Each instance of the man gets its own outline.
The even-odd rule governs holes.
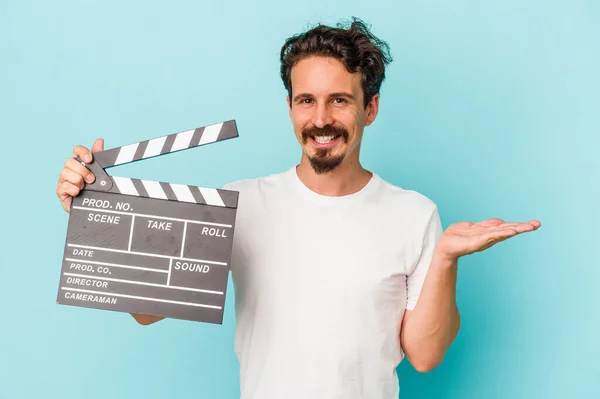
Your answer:
[[[539,228],[540,222],[506,223],[499,219],[453,224],[443,234],[436,204],[421,194],[391,185],[360,165],[359,153],[363,130],[377,118],[380,89],[389,59],[387,45],[372,35],[362,22],[355,20],[348,28],[320,26],[287,40],[281,51],[281,76],[288,93],[289,114],[303,153],[299,164],[282,173],[228,184],[224,187],[240,192],[231,268],[235,288],[236,330],[234,346],[240,361],[242,399],[344,398],[390,399],[399,397],[399,386],[395,369],[404,356],[422,373],[439,365],[459,330],[459,314],[455,299],[458,257],[485,249],[512,236]],[[69,159],[60,175],[57,194],[68,212],[71,198],[95,178],[75,159]],[[93,154],[79,145],[73,153],[89,163]],[[140,324],[150,324],[162,318],[145,315],[133,315]],[[100,138],[93,144],[92,153],[103,149]]]

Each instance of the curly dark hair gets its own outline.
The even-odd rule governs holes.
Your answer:
[[[381,85],[385,77],[385,67],[392,61],[388,44],[372,34],[366,24],[358,18],[352,18],[352,22],[347,26],[348,22],[339,22],[336,27],[332,27],[320,24],[305,32],[288,38],[282,48],[280,54],[281,68],[280,72],[283,83],[291,99],[292,97],[291,72],[294,65],[303,59],[312,56],[333,57],[342,62],[350,73],[360,72],[362,76],[362,86],[364,94],[364,106],[367,106],[375,94],[379,93]]]

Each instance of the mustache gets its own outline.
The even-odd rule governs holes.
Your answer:
[[[319,128],[315,126],[309,128],[303,129],[302,134],[302,138],[305,143],[309,137],[328,136],[332,136],[336,137],[341,136],[346,143],[348,139],[348,131],[343,127],[338,127],[331,125],[327,125],[322,128]]]

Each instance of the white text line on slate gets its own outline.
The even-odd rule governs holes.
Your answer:
[[[192,288],[161,284],[143,282],[131,280],[117,279],[113,278],[103,277],[73,273],[62,273],[66,276],[86,278],[107,281],[126,283],[131,284],[142,285],[180,290],[198,292],[212,294],[223,295],[223,292],[219,291],[208,290]]]
[[[151,298],[131,295],[112,293],[104,292],[100,291],[88,290],[66,287],[61,287],[62,290],[68,291],[72,291],[85,293],[89,293],[104,296],[110,296],[121,297],[131,299],[136,299],[149,301],[160,302],[192,306],[199,307],[217,309],[223,309],[220,306],[208,305],[177,301],[155,298]]]
[[[111,263],[94,261],[90,261],[86,259],[65,258],[66,261],[79,262],[83,262],[87,264],[91,264],[105,266],[110,266],[114,267],[132,269],[137,270],[155,272],[168,274],[168,270],[141,267],[137,266],[125,265]]]
[[[138,255],[168,259],[178,259],[182,260],[202,263],[206,263],[218,265],[227,266],[227,263],[215,261],[204,260],[189,258],[184,258],[165,255],[154,254],[141,252],[122,250],[106,248],[92,246],[73,244],[68,243],[68,246],[73,247],[90,249],[102,251],[114,252],[121,253]]]
[[[199,224],[212,225],[210,226],[226,227],[231,228],[233,225],[200,221],[190,220],[185,219],[168,217],[146,214],[142,214],[131,212],[126,212],[109,210],[98,208],[93,208],[78,206],[73,206],[73,209],[90,210],[97,212],[103,212],[124,215],[131,215],[145,217],[155,219],[160,219]]]

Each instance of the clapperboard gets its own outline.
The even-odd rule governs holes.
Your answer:
[[[114,166],[237,137],[235,120],[224,122],[95,153],[92,164],[85,165],[97,176],[95,182],[85,186],[78,196],[73,199],[70,211],[57,300],[59,304],[151,315],[220,324],[222,323],[238,198],[238,193],[234,191],[112,176],[108,176],[104,169]]]

